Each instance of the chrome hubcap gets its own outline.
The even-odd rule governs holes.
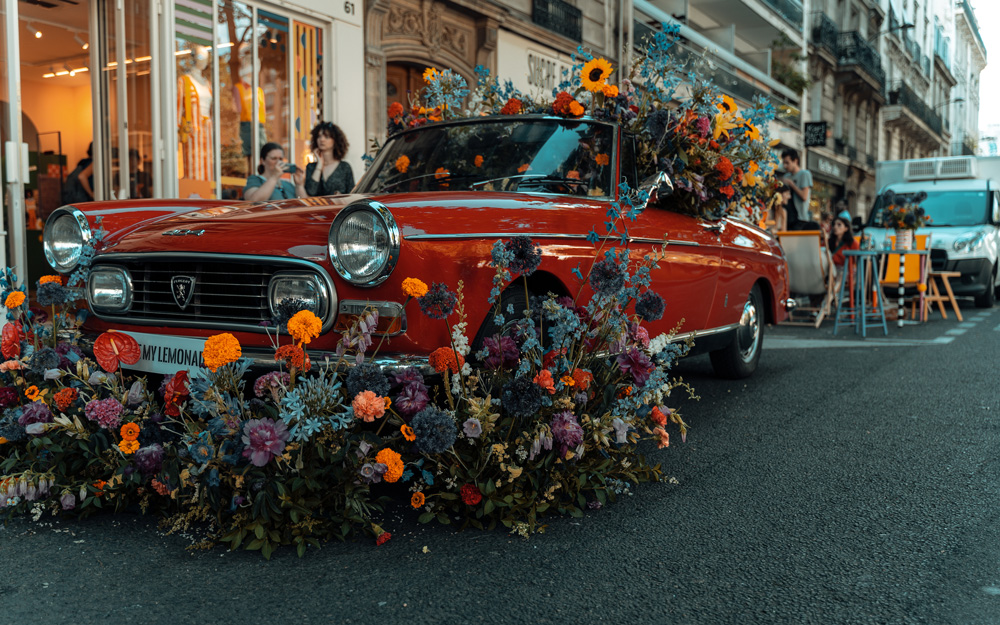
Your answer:
[[[739,349],[741,358],[747,362],[753,359],[754,355],[757,350],[760,338],[760,328],[758,311],[755,302],[751,296],[746,303],[740,320],[740,324],[737,334],[737,345]]]

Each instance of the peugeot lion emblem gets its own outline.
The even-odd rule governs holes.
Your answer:
[[[181,310],[185,310],[190,303],[193,297],[195,282],[195,278],[190,276],[184,276],[178,275],[171,278],[171,288],[174,299]]]

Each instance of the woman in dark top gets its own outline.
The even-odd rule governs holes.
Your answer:
[[[348,143],[345,135],[339,127],[330,122],[321,122],[311,131],[311,145],[316,162],[307,164],[305,172],[306,176],[305,188],[308,195],[313,197],[348,193],[353,189],[355,182],[350,165],[342,160],[348,149]]]
[[[845,257],[843,252],[846,250],[855,250],[859,249],[859,245],[853,236],[851,222],[848,214],[845,212],[838,215],[833,221],[831,228],[831,233],[828,240],[828,249],[832,255],[834,264],[838,270],[842,268],[845,262]]]

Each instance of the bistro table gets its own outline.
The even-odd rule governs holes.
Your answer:
[[[867,311],[866,298],[868,287],[868,277],[872,276],[878,285],[877,268],[877,258],[886,251],[880,250],[844,250],[845,261],[845,271],[841,284],[833,334],[835,335],[842,322],[852,318],[856,333],[866,337],[868,321],[880,321],[884,334],[888,335],[883,299],[879,290],[875,290],[872,312]],[[853,271],[855,277],[850,288],[848,285]]]

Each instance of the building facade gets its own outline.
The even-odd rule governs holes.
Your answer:
[[[951,40],[953,53],[954,73],[956,84],[953,90],[953,101],[951,105],[951,117],[953,123],[951,155],[976,155],[979,132],[980,98],[980,74],[985,68],[987,61],[986,50],[975,14],[968,0],[960,0],[954,15],[954,36]]]

